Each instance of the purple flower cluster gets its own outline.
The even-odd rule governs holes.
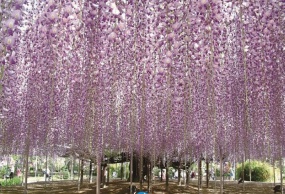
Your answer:
[[[225,1],[217,0],[177,1],[173,0],[161,1],[154,0],[144,1],[77,1],[63,0],[58,3],[54,0],[35,2],[15,0],[10,4],[2,2],[0,34],[1,92],[1,131],[0,142],[8,142],[6,152],[17,153],[33,149],[62,151],[60,145],[68,145],[89,151],[90,158],[107,150],[118,151],[134,151],[154,156],[197,158],[203,155],[217,158],[225,154],[230,157],[237,155],[236,160],[242,160],[244,155],[251,158],[278,158],[281,153],[284,157],[285,97],[285,58],[284,33],[285,17],[284,12],[285,4],[282,0],[270,1]]]

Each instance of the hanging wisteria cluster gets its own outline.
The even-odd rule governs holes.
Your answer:
[[[92,158],[100,155],[105,151],[132,151],[154,156],[181,157],[194,158],[206,156],[219,158],[221,155],[234,156],[239,160],[243,158],[275,158],[284,155],[285,131],[285,2],[281,0],[164,0],[98,0],[86,1],[82,0],[40,1],[17,0],[5,1],[1,0],[0,5],[0,39],[1,89],[0,134],[1,154],[18,153],[32,154],[36,150],[43,153],[60,153],[65,146],[85,150]]]

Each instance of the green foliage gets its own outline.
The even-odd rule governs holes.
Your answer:
[[[65,170],[60,172],[54,173],[55,178],[60,179],[68,179],[69,177],[69,171]]]
[[[113,172],[116,172],[117,176],[116,178],[120,178],[121,178],[122,174],[121,176],[121,164],[109,164],[109,168],[110,178],[114,178],[116,177],[113,177]],[[129,168],[127,164],[127,167],[124,163],[123,168],[123,178],[127,178],[129,175]]]
[[[2,166],[4,167],[0,168],[0,178],[4,178],[4,176],[10,173],[10,171],[8,167],[6,166]]]
[[[67,165],[65,165],[61,167],[60,170],[61,171],[68,171],[68,169]]]
[[[117,171],[114,165],[110,165],[109,168],[110,177],[114,178],[113,177],[113,172],[117,172]]]
[[[271,168],[272,168],[269,163],[262,162],[252,160],[254,161],[250,161],[250,164],[247,160],[244,165],[244,172],[245,180],[248,181],[250,180],[250,168],[251,170],[251,180],[253,181],[264,182],[270,180],[272,176]],[[242,176],[242,164],[239,164],[237,167],[237,178],[241,178]]]
[[[173,167],[169,167],[168,170],[168,175],[170,178],[174,177],[175,169]]]
[[[13,159],[14,161],[15,159],[15,161],[20,159],[22,157],[19,155],[11,155]]]
[[[220,169],[218,168],[216,168],[215,172],[215,176],[218,177],[220,177]],[[224,172],[224,177],[230,177],[230,172]]]
[[[119,177],[123,176],[124,178],[124,173],[126,173],[125,177],[128,177],[129,172],[129,168],[123,165],[123,172],[122,170],[123,174],[122,176],[121,173],[121,167],[119,167],[118,171],[119,169],[118,173],[118,177]]]
[[[119,178],[120,177],[122,176],[121,170],[121,166],[119,165],[116,170]],[[124,166],[123,168],[123,174],[124,172]]]
[[[220,171],[217,167],[216,169],[215,176],[218,177],[220,177]]]
[[[155,177],[156,175],[158,178],[159,174],[160,170],[161,171],[156,165],[153,169],[153,173]]]
[[[4,180],[0,182],[3,187],[12,186],[17,185],[21,185],[22,181],[20,177],[15,177],[11,179]]]

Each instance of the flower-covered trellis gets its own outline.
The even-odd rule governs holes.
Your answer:
[[[88,1],[82,0],[71,1],[67,0],[56,1],[2,0],[0,4],[0,42],[1,88],[0,134],[1,154],[20,153],[30,154],[32,149],[43,150],[45,155],[66,145],[87,150],[96,158],[101,158],[105,150],[136,152],[145,155],[171,158],[177,156],[177,152],[189,157],[199,158],[201,155],[218,158],[225,154],[234,156],[241,161],[245,158],[271,158],[279,160],[284,154],[285,86],[285,3],[281,0],[265,0],[259,1],[241,0],[237,1],[221,0],[169,0],[165,1],[113,0]]]

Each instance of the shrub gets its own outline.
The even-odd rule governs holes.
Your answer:
[[[4,187],[8,186],[21,185],[22,181],[20,177],[14,177],[14,178],[1,181],[1,185]]]
[[[156,165],[153,169],[154,176],[157,176],[158,178],[159,174],[160,170],[161,171]]]
[[[113,172],[116,172],[117,177],[115,178],[121,178],[122,174],[121,176],[121,164],[110,164],[109,167],[110,178],[114,178],[113,176]],[[123,178],[126,177],[130,176],[129,175],[129,167],[124,164],[123,167]]]
[[[220,169],[216,168],[215,176],[218,177],[220,177]]]
[[[215,172],[215,176],[218,177],[220,177],[220,169],[218,168],[216,168]],[[230,173],[228,171],[226,174],[226,172],[222,175],[225,177],[230,177]]]
[[[250,164],[247,160],[244,165],[244,176],[246,181],[249,181],[250,179],[250,167],[251,169],[251,180],[254,181],[262,182],[270,180],[271,176],[271,168],[270,164],[257,161],[251,161]],[[242,164],[239,164],[237,168],[237,178],[241,178],[242,176]]]
[[[64,170],[66,171],[56,172],[51,175],[53,176],[57,179],[68,179],[69,177],[69,171],[68,170]]]
[[[4,178],[4,176],[10,173],[10,169],[6,166],[2,166],[4,167],[0,168],[0,178]]]

